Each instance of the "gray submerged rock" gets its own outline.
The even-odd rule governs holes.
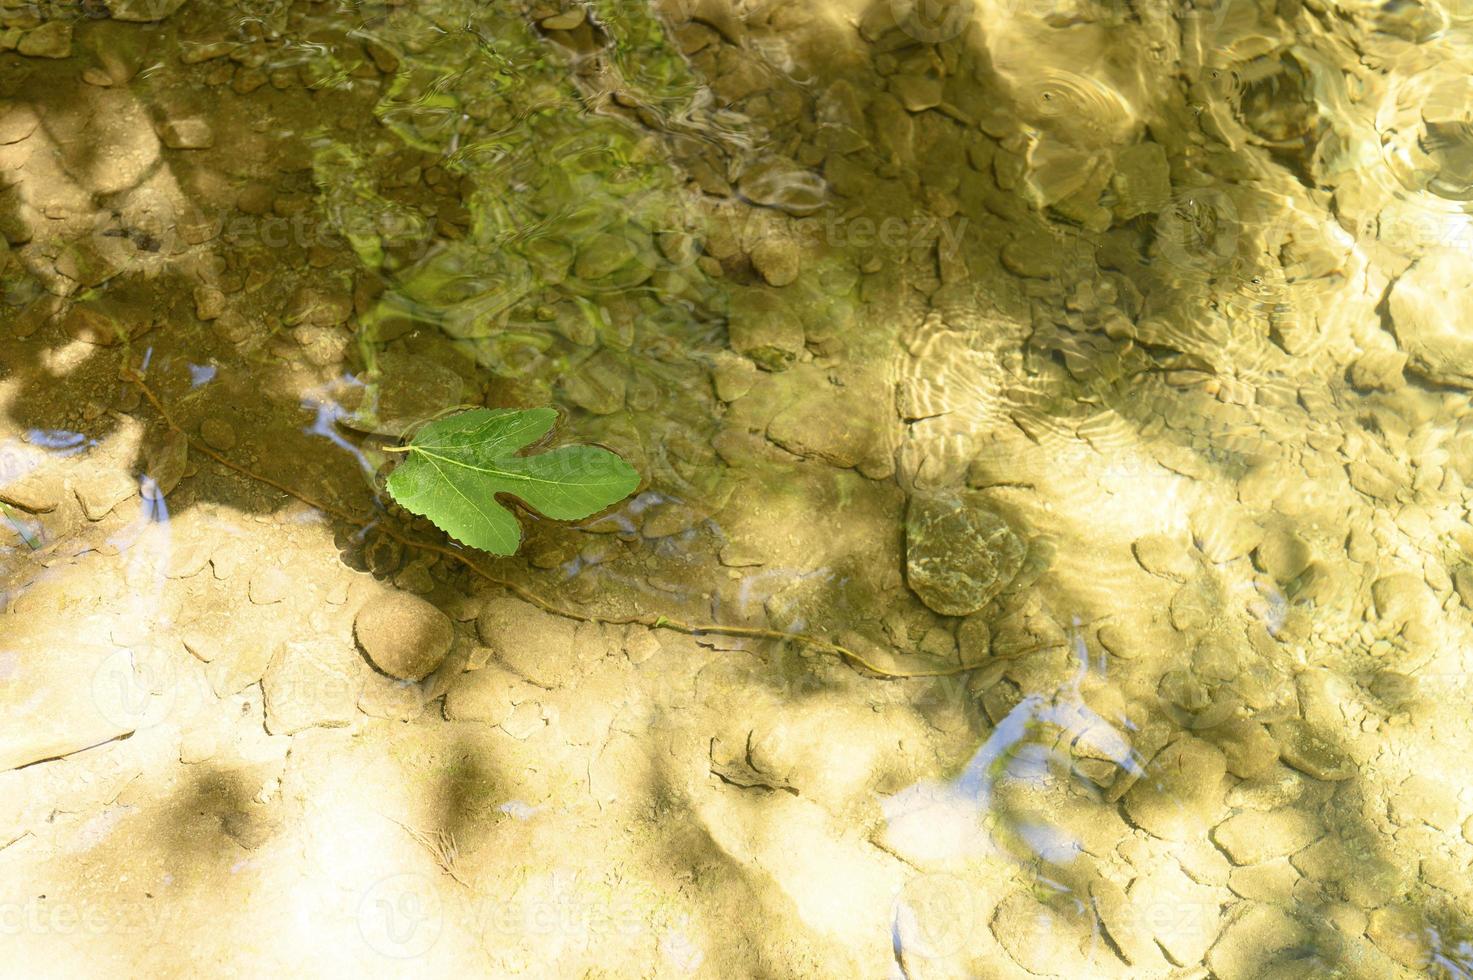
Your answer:
[[[929,608],[944,615],[963,616],[976,612],[1007,585],[1018,574],[1027,552],[1023,543],[1003,519],[984,505],[978,495],[947,492],[913,494],[906,515],[906,555],[908,584]]]

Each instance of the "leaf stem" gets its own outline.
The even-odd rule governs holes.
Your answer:
[[[415,447],[411,446],[386,446],[384,447],[380,447],[380,450],[387,453],[406,453],[411,451]]]

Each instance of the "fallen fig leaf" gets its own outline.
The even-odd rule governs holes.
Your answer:
[[[520,526],[515,516],[495,498],[497,494],[514,495],[547,518],[576,521],[599,511],[631,494],[640,482],[636,470],[615,453],[592,446],[562,446],[540,454],[523,456],[516,453],[545,436],[557,418],[550,407],[529,410],[475,409],[425,424],[407,446],[396,448],[407,456],[390,474],[387,485],[390,495],[403,507],[432,521],[441,530],[471,547],[499,555],[513,555],[520,542]]]

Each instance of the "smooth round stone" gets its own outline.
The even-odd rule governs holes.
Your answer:
[[[972,494],[942,492],[913,494],[909,502],[906,519],[907,583],[930,609],[943,615],[966,616],[979,610],[1018,575],[1027,552],[1024,545],[1007,523]]]
[[[426,600],[405,592],[388,592],[368,600],[357,614],[354,627],[358,642],[374,665],[389,676],[408,681],[419,681],[438,667],[449,651],[453,640],[453,626],[446,615]]]

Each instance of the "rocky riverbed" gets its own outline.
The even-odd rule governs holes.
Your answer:
[[[1469,19],[1455,4],[1178,3],[661,0],[656,5],[300,0],[0,2],[0,960],[29,975],[229,973],[732,976],[1369,978],[1473,975],[1473,742],[1468,705],[1473,633],[1473,340],[1469,340]],[[386,440],[447,409],[558,406],[558,439],[607,445],[643,474],[633,498],[577,526],[525,515],[521,555],[466,564],[382,494]]]

